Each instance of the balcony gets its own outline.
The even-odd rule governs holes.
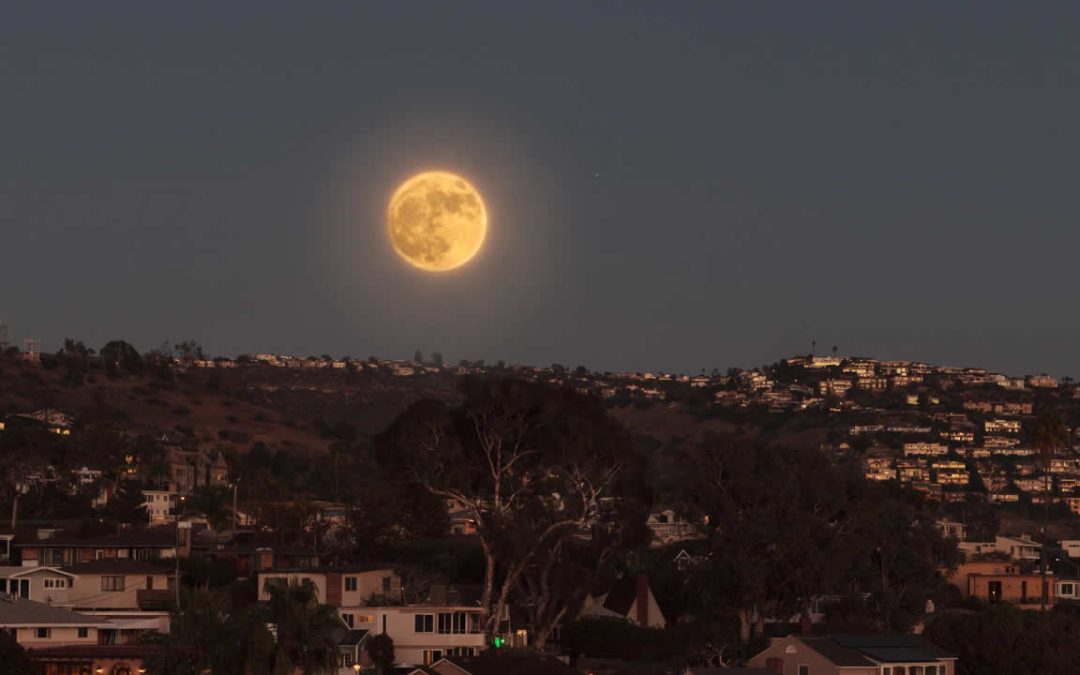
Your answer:
[[[139,589],[136,592],[136,600],[138,607],[141,611],[158,611],[171,609],[175,601],[176,595],[174,590],[161,589],[157,590]]]

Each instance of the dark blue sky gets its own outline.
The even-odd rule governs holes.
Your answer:
[[[1076,253],[1080,250],[1080,6],[1076,3],[605,3],[484,3],[33,3],[5,10],[0,32],[0,310],[14,337],[41,336],[50,351],[67,335],[96,346],[120,336],[143,348],[194,337],[214,353],[259,352],[407,357],[416,349],[457,358],[679,371],[759,365],[810,347],[881,357],[1079,375]],[[471,266],[456,274],[432,276],[404,267],[384,239],[382,211],[396,181],[430,166],[461,171],[483,191],[493,218],[488,244]]]

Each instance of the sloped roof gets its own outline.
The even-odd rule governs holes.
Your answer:
[[[844,667],[875,666],[874,662],[864,656],[856,649],[839,644],[829,637],[816,637],[812,638],[800,638],[803,643],[827,659],[835,665]]]
[[[100,618],[78,613],[65,609],[25,599],[4,594],[0,594],[0,626],[11,626],[32,625],[43,626],[58,625],[95,626],[104,623]]]
[[[871,648],[900,649],[917,649],[934,658],[956,658],[956,656],[922,636],[894,634],[835,634],[831,638],[838,643],[864,650]]]
[[[115,560],[97,560],[65,566],[61,569],[74,575],[91,574],[173,574],[175,570],[169,567],[157,564],[151,562],[127,559],[119,559]]]
[[[359,645],[364,639],[368,635],[369,631],[365,629],[349,629],[338,642],[339,646],[352,646]]]
[[[0,579],[4,579],[25,576],[36,573],[61,574],[67,576],[72,576],[72,574],[64,571],[57,567],[49,566],[36,566],[32,567],[24,566],[2,566],[0,569]]]
[[[802,642],[838,666],[846,667],[871,666],[876,663],[910,662],[931,662],[941,659],[956,658],[928,640],[919,636],[891,634],[838,634],[826,637],[801,638]]]
[[[500,655],[486,652],[477,657],[465,658],[452,657],[444,660],[449,662],[470,675],[505,675],[510,672],[516,675],[580,675],[579,671],[557,659],[546,657],[515,655]]]

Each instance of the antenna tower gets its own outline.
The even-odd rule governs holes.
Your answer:
[[[41,343],[40,338],[27,338],[23,340],[23,356],[24,360],[37,362],[40,361]]]

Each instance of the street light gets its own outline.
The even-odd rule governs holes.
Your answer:
[[[354,672],[358,673],[360,672],[362,668],[360,664],[358,663],[354,663],[351,668],[355,671]]]

